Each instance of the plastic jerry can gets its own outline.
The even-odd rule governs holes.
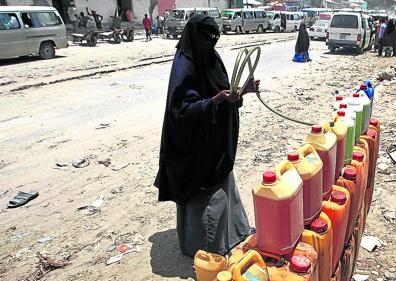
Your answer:
[[[375,93],[374,87],[373,87],[371,82],[369,81],[365,81],[363,85],[362,83],[359,89],[364,91],[369,99],[373,101],[374,97],[374,93]]]
[[[358,94],[363,106],[363,122],[362,133],[364,133],[367,129],[369,125],[369,121],[371,116],[371,101],[367,96],[364,91],[358,91],[358,92],[353,94],[354,97],[357,97]]]
[[[263,259],[257,251],[253,250],[249,250],[243,257],[242,259],[235,264],[232,273],[232,280],[237,281],[270,281],[269,276],[266,265]]]
[[[340,186],[334,185],[332,191],[330,200],[326,201],[323,201],[322,210],[329,218],[332,224],[333,231],[332,252],[332,274],[335,275],[336,270],[340,260],[344,248],[345,240],[344,242],[348,220],[350,205],[350,195],[348,190]]]
[[[288,154],[288,159],[293,165],[303,180],[303,211],[304,225],[310,224],[315,218],[317,218],[321,211],[322,193],[322,170],[323,164],[315,149],[310,144],[305,144],[296,151],[298,152],[292,152]]]
[[[353,236],[352,236],[350,240],[348,242],[346,247],[345,247],[343,255],[341,259],[341,280],[346,281],[347,281],[351,280],[353,272],[353,266],[355,253],[356,249],[355,240]]]
[[[263,173],[263,182],[252,190],[253,196],[255,216],[255,222],[258,246],[261,251],[272,253],[278,255],[285,255],[291,252],[301,236],[303,229],[303,181],[295,168],[289,161],[285,160],[276,166],[273,171]]]
[[[341,103],[345,102],[344,101],[343,97],[340,95],[336,95],[335,98],[335,102],[333,106],[334,110],[338,110]]]
[[[359,206],[359,211],[363,204],[367,185],[368,167],[368,159],[366,155],[363,151],[357,151],[355,146],[355,148],[353,153],[353,157],[350,165],[354,167],[356,167],[355,168],[357,172],[357,183]]]
[[[344,246],[347,246],[348,241],[349,242],[352,235],[354,226],[356,221],[359,214],[359,192],[356,179],[357,175],[356,169],[352,166],[349,166],[343,170],[343,175],[336,180],[336,185],[346,188],[349,192],[350,196],[350,208],[348,217],[348,221],[346,229],[346,232],[344,240]]]
[[[369,122],[369,127],[373,127],[371,128],[376,129],[378,134],[380,133],[380,121],[379,123],[378,119],[374,118],[371,118]]]
[[[329,130],[336,135],[337,141],[337,142],[336,164],[334,181],[338,178],[344,165],[345,155],[346,149],[347,135],[348,127],[346,123],[340,118],[339,119],[338,115],[339,114],[335,115],[332,121],[328,122],[326,122],[323,126],[323,130],[326,134]]]
[[[297,245],[290,257],[285,260],[282,266],[273,262],[267,262],[268,270],[270,277],[270,281],[319,281],[318,272],[318,256],[315,250],[311,245],[301,242],[297,244]]]
[[[362,131],[363,117],[363,105],[362,105],[359,97],[350,97],[352,98],[348,98],[348,109],[354,111],[356,115],[355,116],[355,140],[358,140],[360,136]],[[352,117],[353,119],[353,114]]]
[[[345,111],[343,110],[338,110],[337,113],[338,118],[342,120],[346,124],[347,128],[346,142],[345,147],[344,164],[349,164],[351,161],[352,157],[352,153],[355,142],[355,121],[349,116],[347,116]]]
[[[353,254],[353,257],[352,268],[351,270],[353,275],[356,266],[356,262],[358,257],[361,241],[362,238],[365,225],[364,224],[364,208],[362,208],[358,218],[355,225],[354,230],[353,236],[355,241],[355,250]]]
[[[323,179],[323,198],[328,199],[330,195],[332,186],[334,182],[335,174],[337,151],[337,138],[335,134],[331,132],[324,132],[321,125],[313,125],[311,131],[307,137],[306,142],[312,145],[315,149],[319,155],[323,163],[322,173]]]
[[[196,254],[194,258],[194,267],[196,275],[197,281],[211,281],[215,280],[217,273],[226,269],[227,261],[225,257],[215,254],[211,253],[201,250],[199,250]]]
[[[332,274],[332,248],[333,234],[332,225],[330,220],[326,214],[322,212],[319,218],[312,222],[310,226],[310,230],[304,230],[301,240],[303,242],[312,245],[316,251],[318,255],[318,276],[320,281],[330,281]]]

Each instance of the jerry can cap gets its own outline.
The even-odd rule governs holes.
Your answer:
[[[320,125],[313,125],[311,129],[311,132],[314,133],[320,133],[322,130],[322,126]]]
[[[340,109],[344,109],[347,108],[347,104],[345,103],[341,103],[339,107]]]
[[[354,92],[353,97],[357,98],[355,97],[360,97],[360,94],[359,93],[355,93]]]
[[[299,153],[297,152],[290,152],[288,155],[287,159],[290,161],[295,161],[299,160]]]
[[[294,255],[290,260],[290,266],[293,271],[297,273],[307,273],[311,267],[311,262],[306,256],[300,255]]]
[[[345,111],[341,110],[338,110],[337,113],[338,116],[343,117],[345,116]]]
[[[228,271],[222,271],[218,273],[217,276],[216,280],[219,281],[231,281],[232,279],[232,274]]]
[[[377,127],[379,122],[376,118],[371,118],[369,122],[370,125]]]
[[[338,204],[339,205],[344,205],[346,202],[347,198],[345,194],[345,193],[339,191],[335,191],[331,193],[331,201]]]
[[[369,87],[365,84],[361,84],[360,89],[361,90],[367,90],[368,88]]]
[[[351,180],[355,180],[357,175],[357,173],[355,169],[353,168],[346,168],[343,173],[343,177],[346,179]]]
[[[266,184],[270,184],[275,182],[276,180],[276,176],[275,172],[271,171],[267,171],[263,173],[263,183]]]
[[[376,131],[374,129],[368,128],[366,132],[366,135],[374,139],[376,138]]]
[[[339,95],[336,96],[336,101],[339,101],[343,100],[343,97]]]
[[[315,219],[311,224],[311,230],[317,233],[323,233],[327,231],[328,227],[328,225],[326,221],[319,218],[317,219]]]
[[[359,162],[363,162],[364,158],[364,154],[360,152],[355,152],[357,151],[353,152],[352,157],[352,159],[357,161]]]

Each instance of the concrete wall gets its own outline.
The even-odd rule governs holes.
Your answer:
[[[220,11],[224,9],[229,8],[229,0],[193,0],[195,1],[187,0],[176,0],[176,6],[177,8],[196,7],[209,7],[207,6],[214,7],[218,7]]]
[[[82,10],[85,14],[86,12],[86,7],[88,7],[89,11],[94,10],[96,10],[98,14],[103,16],[103,23],[109,23],[112,21],[111,16],[114,16],[114,14],[116,7],[117,1],[115,0],[74,0],[75,2],[77,13],[78,15]],[[94,26],[94,25],[93,21],[89,21],[90,25]]]

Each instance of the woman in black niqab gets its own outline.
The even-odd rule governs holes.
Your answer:
[[[393,19],[390,19],[385,29],[384,34],[383,42],[384,48],[385,56],[389,56],[391,53],[393,48],[393,56],[396,56],[396,29],[395,24]]]
[[[154,185],[159,188],[159,201],[174,201],[177,205],[177,229],[181,251],[188,256],[194,256],[197,250],[201,249],[224,255],[249,234],[248,220],[238,193],[232,171],[237,147],[239,127],[239,99],[229,95],[229,83],[225,67],[220,57],[214,48],[220,36],[219,28],[213,18],[203,15],[195,15],[188,22],[179,41],[173,63],[170,78],[161,141],[159,169]]]
[[[293,61],[300,62],[310,61],[309,53],[310,41],[309,35],[306,29],[306,27],[305,23],[301,23],[300,26],[298,36],[295,47],[295,55],[293,59]]]

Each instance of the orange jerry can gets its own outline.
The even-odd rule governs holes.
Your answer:
[[[304,230],[301,240],[303,242],[313,246],[316,251],[318,255],[318,275],[320,281],[330,281],[332,274],[332,248],[333,234],[332,225],[330,220],[326,214],[322,212],[319,217],[319,218],[312,222],[310,226],[310,230]]]
[[[362,206],[363,206],[365,195],[367,185],[368,173],[368,159],[367,155],[362,148],[358,147],[355,146],[352,156],[351,166],[355,167],[355,168],[357,172],[357,178],[356,176],[359,193],[359,211]]]
[[[337,115],[336,114],[332,121],[328,122],[327,122],[323,125],[324,131],[325,133],[329,131],[329,130],[336,135],[337,140],[336,147],[337,145],[336,154],[335,175],[334,180],[336,180],[339,176],[344,165],[347,137],[348,125]]]
[[[345,240],[344,242],[347,226],[350,207],[350,196],[349,191],[345,188],[335,185],[334,184],[332,191],[330,200],[326,201],[323,201],[322,207],[322,211],[328,216],[332,224],[333,233],[332,248],[332,274],[334,275],[338,266],[344,247]]]
[[[303,230],[303,183],[301,178],[295,168],[288,160],[283,161],[274,168],[274,172],[270,171],[263,174],[263,182],[252,190],[254,204],[255,220],[258,248],[262,251],[278,255],[286,255],[290,253],[298,242]]]
[[[257,251],[253,250],[249,250],[233,267],[232,274],[232,280],[237,281],[250,281],[248,280],[256,281],[254,280],[261,281],[270,281],[269,276],[266,265],[263,259]]]
[[[337,149],[337,138],[335,134],[330,131],[324,132],[321,125],[313,125],[311,131],[306,138],[306,143],[311,144],[315,149],[319,155],[323,163],[322,174],[323,191],[322,196],[324,199],[328,199],[330,195],[332,186],[334,182],[336,165]]]
[[[347,281],[351,280],[353,273],[353,267],[354,259],[356,248],[355,240],[353,236],[352,236],[344,250],[344,253],[341,259],[341,280],[343,281]]]
[[[378,154],[379,150],[379,140],[377,131],[373,128],[370,127],[366,132],[366,134],[361,137],[366,140],[369,146],[370,151],[369,168],[367,188],[366,189],[364,202],[365,206],[365,217],[368,214],[371,204],[374,188],[375,170],[376,170]]]
[[[349,242],[352,235],[355,224],[359,214],[359,192],[357,183],[356,179],[357,175],[356,169],[352,166],[349,166],[343,170],[343,175],[336,180],[336,185],[346,188],[349,192],[350,196],[350,208],[348,217],[348,221],[344,241],[344,246],[346,246]]]
[[[314,219],[318,217],[321,211],[322,195],[322,170],[323,164],[319,156],[313,146],[308,144],[305,144],[296,151],[298,152],[292,152],[288,154],[288,159],[293,165],[299,174],[303,181],[303,211],[304,225],[309,225]]]
[[[194,258],[194,267],[196,275],[197,281],[213,281],[216,277],[218,272],[225,270],[227,265],[227,261],[225,257],[215,254],[211,253],[201,250],[199,250],[196,254]]]
[[[360,213],[354,229],[354,233],[353,235],[355,239],[356,250],[355,250],[354,254],[353,267],[353,273],[358,256],[361,242],[364,230],[365,225],[364,224],[364,211],[363,207]]]

